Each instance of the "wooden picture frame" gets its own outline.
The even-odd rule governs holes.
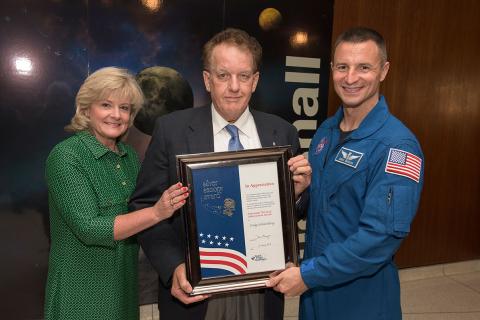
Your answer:
[[[291,155],[290,146],[282,146],[230,152],[220,152],[184,155],[177,156],[177,169],[180,180],[184,185],[189,185],[191,194],[182,210],[186,234],[186,267],[187,277],[193,288],[191,295],[221,293],[265,287],[265,283],[270,273],[284,269],[287,262],[298,266],[298,242],[293,181],[287,163]]]

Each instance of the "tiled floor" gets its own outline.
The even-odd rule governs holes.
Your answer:
[[[480,260],[417,268],[403,269],[400,272],[403,320],[480,320]],[[298,298],[286,298],[285,320],[292,320],[297,319],[298,303]],[[141,306],[141,320],[159,320],[157,305]]]
[[[401,270],[402,304],[405,320],[476,320],[480,319],[480,260],[422,268],[415,268],[418,270]],[[426,272],[430,268],[431,272]]]

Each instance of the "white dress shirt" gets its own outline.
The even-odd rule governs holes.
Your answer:
[[[262,147],[253,116],[247,107],[243,114],[234,123],[230,123],[223,118],[216,110],[212,103],[211,107],[212,113],[212,120],[214,143],[214,152],[228,151],[228,146],[231,136],[225,128],[226,125],[231,124],[235,125],[238,129],[239,137],[241,143],[244,149],[249,149],[260,148]]]
[[[236,293],[225,295],[212,297],[208,299],[208,305],[205,320],[229,319],[232,320],[242,320],[247,318],[251,320],[258,320],[263,319],[264,311],[264,294],[257,291],[249,293]],[[216,110],[212,103],[211,107],[212,113],[212,120],[214,143],[214,152],[228,151],[228,146],[231,136],[225,128],[227,124],[234,124],[238,129],[238,133],[240,141],[244,149],[248,149],[261,148],[261,144],[253,116],[247,107],[243,114],[234,123],[230,123],[223,118]]]

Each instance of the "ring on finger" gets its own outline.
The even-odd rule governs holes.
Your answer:
[[[170,204],[173,208],[174,204],[173,198],[170,198]]]

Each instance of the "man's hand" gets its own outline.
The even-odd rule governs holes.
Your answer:
[[[295,195],[296,200],[304,190],[310,185],[312,169],[307,159],[303,155],[299,155],[289,159],[287,165],[288,163],[289,168],[293,175]]]
[[[267,287],[273,287],[274,290],[283,293],[286,297],[296,296],[300,295],[305,292],[308,288],[305,284],[301,276],[300,269],[299,267],[290,267],[278,274],[271,274],[270,278],[267,282]]]
[[[189,304],[204,300],[210,296],[204,295],[191,296],[187,295],[193,290],[190,284],[186,278],[185,264],[183,263],[177,266],[173,274],[171,292],[172,296],[173,296],[185,304]]]

